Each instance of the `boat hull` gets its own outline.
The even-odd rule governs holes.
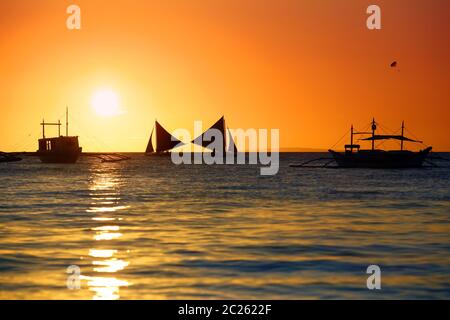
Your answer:
[[[362,151],[352,153],[348,152],[338,152],[331,150],[329,150],[338,166],[344,168],[421,168],[425,160],[432,148],[430,147],[418,152],[404,151],[393,151],[371,150],[360,150]]]
[[[71,136],[59,136],[61,137],[45,138],[39,139],[39,148],[36,154],[39,156],[40,160],[44,163],[75,163],[78,159],[81,154],[82,149],[79,145],[77,136],[69,137]]]
[[[45,163],[76,163],[81,153],[81,150],[77,151],[65,152],[37,152],[37,154],[42,162]]]

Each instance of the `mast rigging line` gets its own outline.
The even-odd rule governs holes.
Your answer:
[[[351,133],[351,130],[347,130],[345,134],[332,146],[329,148],[332,149],[337,145],[345,138]],[[360,132],[364,132],[371,126],[371,122],[370,122],[363,128],[365,129]]]
[[[346,137],[347,137],[348,133],[349,135],[349,130],[347,130],[343,136],[332,146],[329,148],[332,149]]]
[[[402,129],[399,129],[392,133],[392,130],[391,132],[386,130],[384,130],[388,128],[380,125],[381,126],[381,130],[379,131],[385,132],[390,135],[395,135]],[[383,140],[385,141],[381,141],[376,147],[377,148],[381,146],[386,142],[389,140]],[[399,145],[401,145],[401,142],[399,141],[393,141]]]
[[[96,137],[90,136],[92,135],[87,134],[86,130],[83,130],[83,128],[79,123],[78,118],[77,116],[72,114],[72,127],[75,127],[78,131],[82,133],[83,140],[85,136],[92,143],[93,143],[98,150],[98,152],[105,152],[101,150],[103,148],[112,150],[108,144]]]
[[[17,152],[24,152],[30,145],[35,143],[35,140],[31,140],[32,137],[34,137],[33,133],[34,132],[30,132],[23,135],[12,144],[8,147],[13,150],[17,150]],[[37,129],[34,133],[36,133],[36,136],[39,136],[41,130],[37,131]]]
[[[416,138],[418,137],[413,134],[415,133],[412,133],[409,129],[405,127],[406,128],[404,128],[407,133],[411,135],[414,139],[420,141],[420,142],[423,146],[428,147],[428,145],[427,145],[422,141],[419,140],[419,138]]]

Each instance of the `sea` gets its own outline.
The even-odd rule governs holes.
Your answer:
[[[174,165],[168,157],[151,157],[134,153],[128,161],[110,163],[102,162],[97,158],[84,156],[75,164],[42,164],[36,157],[28,156],[21,162],[0,164],[0,299],[450,299],[450,162],[434,159],[435,167],[420,169],[364,169],[292,168],[290,164],[327,156],[319,153],[280,153],[280,170],[275,176],[260,176],[260,165]],[[376,266],[378,273],[368,272],[369,266]],[[367,286],[373,283],[375,275],[380,287]],[[449,160],[450,154],[438,154]]]

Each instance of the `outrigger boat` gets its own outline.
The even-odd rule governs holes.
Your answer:
[[[41,124],[43,137],[38,140],[39,144],[39,148],[36,153],[43,163],[75,163],[81,154],[83,148],[79,147],[78,136],[68,136],[68,111],[66,108],[66,136],[62,136],[60,131],[61,123],[58,119],[58,123],[47,123],[43,120]],[[45,138],[45,126],[58,126],[58,137]]]
[[[420,151],[416,152],[404,150],[404,142],[422,143],[422,141],[413,140],[404,136],[405,125],[402,121],[401,135],[384,135],[376,134],[377,124],[374,118],[371,126],[372,132],[355,132],[353,126],[351,127],[350,144],[345,145],[345,152],[338,152],[333,150],[329,150],[338,166],[344,168],[421,168],[427,157],[432,149],[432,147],[428,147]],[[395,140],[400,141],[400,150],[388,150],[390,151],[380,150],[375,148],[375,141],[381,141],[383,140]],[[361,150],[359,144],[354,144],[354,135],[366,135],[369,134],[372,136],[360,139],[363,141],[372,141],[372,148],[368,150]]]

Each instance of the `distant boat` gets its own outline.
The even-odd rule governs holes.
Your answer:
[[[170,151],[174,148],[183,144],[184,143],[174,137],[157,121],[155,121],[155,125],[151,132],[150,136],[145,153],[148,155],[170,155]],[[202,134],[193,140],[192,143],[203,146],[204,148],[208,148],[208,146],[213,142],[205,140],[205,135],[209,130],[214,129],[219,130],[222,134],[223,139],[224,153],[233,150],[235,155],[236,155],[238,151],[234,142],[231,136],[229,129],[226,129],[224,116],[222,116],[218,121]],[[226,138],[228,132],[228,142],[229,140],[228,148],[226,148]],[[155,133],[155,144],[153,144],[153,136]]]
[[[23,159],[11,153],[0,152],[0,163],[11,162],[15,162],[20,161]]]
[[[53,123],[47,123],[43,120],[41,124],[43,137],[38,140],[39,144],[39,149],[37,150],[37,154],[43,163],[75,163],[81,154],[83,148],[79,147],[78,136],[68,136],[68,110],[66,110],[66,136],[62,136],[60,133],[61,122]],[[46,138],[45,133],[45,126],[58,126],[58,136],[56,137]]]
[[[214,141],[210,141],[205,138],[205,135],[212,129],[221,131],[222,136],[222,143],[223,149],[222,151],[224,155],[228,152],[234,152],[234,156],[239,152],[234,141],[231,134],[229,129],[227,129],[224,116],[223,116],[207,130],[201,135],[193,140],[192,143],[202,146],[202,147],[207,148]],[[227,134],[228,136],[228,146],[227,143]]]
[[[155,125],[151,133],[147,146],[146,151],[145,150],[146,155],[170,155],[170,150],[179,145],[183,143],[176,138],[171,135],[158,121],[155,121]],[[153,134],[155,133],[155,147],[153,144]],[[155,132],[156,128],[156,134]]]
[[[421,141],[411,139],[404,136],[404,131],[405,127],[403,121],[401,129],[401,135],[380,135],[376,134],[377,124],[373,118],[371,132],[355,132],[352,125],[351,132],[350,144],[345,145],[345,152],[340,152],[329,150],[333,157],[339,167],[348,168],[418,168],[422,167],[428,155],[432,149],[432,146],[418,152],[404,150],[404,142],[410,142],[421,143]],[[387,151],[383,150],[375,149],[375,141],[381,141],[383,140],[398,140],[401,144],[400,150],[391,150]],[[372,141],[372,148],[368,150],[361,150],[359,144],[354,144],[354,135],[359,135],[361,134],[365,135],[370,134],[371,136],[359,140],[366,141]]]

